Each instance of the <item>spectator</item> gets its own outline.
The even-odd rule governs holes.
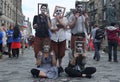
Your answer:
[[[95,24],[93,30],[91,32],[90,40],[92,36],[93,40],[93,43],[95,51],[93,58],[94,59],[97,61],[101,60],[100,59],[100,53],[99,52],[101,45],[102,40],[99,40],[95,38],[96,34],[96,30],[99,29],[99,26]]]
[[[7,51],[6,53],[5,49],[7,42],[7,38],[6,33],[7,29],[5,24],[3,23],[2,23],[3,35],[3,41],[2,48],[3,46],[2,50],[3,48],[3,54],[7,54]]]
[[[109,25],[106,29],[107,38],[108,44],[108,61],[111,62],[112,60],[112,52],[113,50],[113,54],[114,60],[113,58],[114,62],[118,62],[117,57],[117,52],[118,40],[119,36],[118,38],[118,33],[120,32],[119,28],[115,27],[116,23],[112,22],[110,27]]]
[[[2,49],[3,39],[2,41],[3,37],[3,30],[0,26],[0,54],[2,54],[3,50]]]
[[[19,50],[21,47],[21,41],[20,43],[22,35],[20,31],[20,29],[18,25],[17,24],[14,28],[13,35],[12,39],[13,37],[13,41],[11,45],[12,53],[13,57],[17,57],[18,59],[19,55]]]
[[[28,38],[28,43],[30,48],[31,45],[33,48],[34,44],[33,46],[34,40],[34,35],[30,35]]]
[[[6,33],[7,35],[7,40],[8,52],[9,57],[10,59],[12,55],[11,54],[11,46],[13,39],[13,32],[14,24],[10,24],[9,31],[8,29]]]

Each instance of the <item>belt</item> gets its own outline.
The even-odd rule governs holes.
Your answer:
[[[73,34],[72,32],[72,36],[78,36],[85,37],[85,33],[79,33]]]

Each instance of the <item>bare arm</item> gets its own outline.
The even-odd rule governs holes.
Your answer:
[[[42,57],[42,53],[43,52],[39,51],[38,58],[36,60],[36,65],[39,66],[41,65]]]
[[[71,65],[75,65],[76,63],[76,58],[78,57],[78,53],[75,53],[73,58],[70,62]]]
[[[86,12],[84,16],[85,16],[85,25],[87,29],[89,25],[88,20],[88,14]]]
[[[75,56],[71,61],[70,63],[71,65],[75,65],[76,61],[76,60]]]
[[[55,32],[59,30],[58,28],[54,29],[51,29],[51,32]]]
[[[62,25],[65,27],[63,28],[67,28],[67,26],[63,20],[64,19],[60,20],[60,17],[57,17],[58,22]]]
[[[55,66],[56,66],[57,60],[56,62],[55,53],[52,51],[50,54],[52,58],[52,65]]]
[[[69,22],[69,26],[71,29],[74,28],[75,24],[77,20],[77,18],[75,18],[70,24]]]
[[[50,18],[48,16],[47,18],[48,26],[50,29],[51,25]]]

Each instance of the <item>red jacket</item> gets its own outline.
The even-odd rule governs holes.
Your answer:
[[[107,39],[110,41],[116,41],[114,40],[118,41],[119,36],[118,38],[118,32],[120,32],[120,30],[119,29],[112,26],[108,26],[110,27],[107,27],[106,31],[107,35]]]

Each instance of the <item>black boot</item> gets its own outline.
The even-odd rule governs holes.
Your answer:
[[[89,73],[88,75],[87,73],[86,78],[91,78],[92,77]]]
[[[31,73],[35,79],[36,78],[40,76],[39,75],[40,71],[36,69],[33,68],[31,71]]]
[[[61,66],[59,67],[58,68],[58,74],[61,74],[59,73],[64,72],[64,70]]]
[[[7,54],[9,55],[9,58],[11,58],[11,53]]]
[[[17,54],[16,57],[19,58],[19,54]]]

